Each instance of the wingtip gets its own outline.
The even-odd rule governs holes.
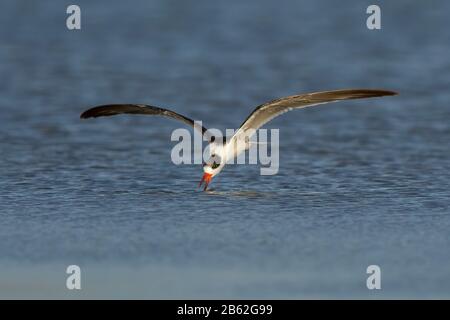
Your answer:
[[[93,118],[97,117],[101,115],[99,112],[99,108],[102,108],[100,107],[95,107],[84,111],[84,112],[80,114],[80,119],[84,119]]]
[[[91,117],[87,112],[87,111],[84,112],[80,114],[80,119],[86,119]]]
[[[371,98],[387,96],[393,96],[398,95],[398,92],[390,90],[378,89],[358,89],[360,90],[355,90],[356,93],[355,98]],[[357,93],[361,93],[362,94],[358,97],[359,94]]]
[[[360,89],[362,93],[364,91],[369,95],[373,94],[374,97],[379,96],[391,96],[398,95],[398,92],[390,90],[380,89]]]
[[[387,90],[385,90],[385,91],[386,94],[384,95],[391,96],[399,95],[399,93],[395,91]]]

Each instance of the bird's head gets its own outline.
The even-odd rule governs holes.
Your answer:
[[[204,187],[204,191],[206,191],[209,184],[214,176],[218,174],[221,170],[223,166],[221,164],[220,158],[217,156],[213,154],[208,161],[206,161],[203,165],[203,169],[204,173],[202,178],[199,184],[199,188],[201,186],[203,182],[205,183]]]

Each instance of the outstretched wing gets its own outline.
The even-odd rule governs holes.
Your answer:
[[[191,119],[170,110],[158,107],[140,104],[113,104],[111,105],[105,105],[94,107],[83,112],[80,116],[80,118],[85,119],[94,117],[109,116],[121,114],[134,114],[153,115],[166,117],[178,120],[187,124],[198,130],[211,142],[211,138],[206,128],[195,122]]]
[[[340,90],[319,92],[296,95],[286,97],[271,101],[256,107],[230,140],[229,144],[234,150],[231,156],[236,157],[239,153],[243,151],[248,147],[248,143],[242,142],[251,136],[255,131],[274,118],[286,112],[296,109],[344,100],[368,98],[396,95],[396,92],[384,90],[358,89],[348,89],[344,90]]]

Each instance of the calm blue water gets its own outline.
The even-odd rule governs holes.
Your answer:
[[[78,0],[82,13],[82,31],[68,31],[65,26],[67,2],[2,1],[0,16],[0,297],[245,298],[330,298],[450,297],[450,124],[450,32],[448,26],[449,2],[377,1],[382,9],[382,30],[370,31],[365,27],[366,9],[373,1],[345,1],[338,7],[334,1],[160,1],[115,2]],[[351,87],[387,88],[401,93],[396,97],[336,104],[298,111],[274,120],[267,128],[280,128],[280,170],[277,176],[259,176],[259,166],[229,166],[214,180],[211,192],[203,193],[195,188],[203,172],[199,166],[176,166],[172,164],[170,134],[179,124],[157,118],[124,116],[81,121],[78,115],[88,107],[106,103],[135,102],[168,107],[217,129],[236,128],[256,105],[272,99],[297,93]],[[81,265],[83,279],[81,292],[65,290],[65,267],[70,264]],[[372,263],[382,267],[382,291],[366,290],[366,267]]]

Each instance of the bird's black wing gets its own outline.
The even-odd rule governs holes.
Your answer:
[[[187,124],[198,130],[211,142],[211,138],[206,128],[189,118],[170,110],[158,107],[148,105],[138,104],[112,104],[110,105],[105,105],[94,107],[85,111],[79,117],[83,119],[100,117],[105,116],[109,116],[121,114],[137,114],[150,115],[161,116],[170,118],[178,120]]]
[[[274,100],[263,104],[255,108],[230,140],[230,145],[233,144],[235,149],[234,156],[236,156],[241,152],[247,148],[248,144],[238,142],[241,140],[243,141],[258,129],[271,120],[289,111],[302,108],[338,101],[396,95],[396,92],[384,90],[364,89],[345,89],[340,90],[317,92],[290,96]]]
[[[274,118],[288,111],[301,108],[327,103],[345,100],[368,98],[396,95],[396,92],[384,90],[362,89],[344,89],[346,90],[341,90],[317,92],[291,96],[285,97],[265,103],[255,108],[253,111],[243,123],[240,128],[245,130],[250,128],[257,129]]]

